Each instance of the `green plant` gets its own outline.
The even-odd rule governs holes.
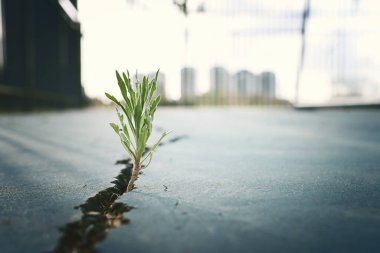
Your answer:
[[[160,100],[160,96],[155,96],[157,78],[159,70],[156,73],[155,77],[150,81],[148,76],[144,76],[141,81],[137,80],[137,74],[135,86],[133,88],[128,70],[126,75],[123,71],[122,76],[116,71],[117,81],[124,101],[123,103],[119,101],[113,96],[108,93],[105,93],[106,97],[115,103],[118,117],[121,125],[114,123],[110,123],[111,126],[118,135],[123,146],[132,159],[134,164],[130,181],[127,188],[128,192],[132,190],[133,184],[142,168],[146,168],[150,163],[153,153],[156,149],[164,137],[170,133],[164,132],[155,144],[146,152],[147,143],[152,131],[152,125],[157,106]],[[127,123],[123,122],[125,118]],[[143,163],[147,161],[147,165]]]

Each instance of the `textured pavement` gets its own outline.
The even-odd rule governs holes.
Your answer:
[[[244,108],[160,108],[156,117],[156,130],[152,138],[156,139],[162,130],[174,130],[169,138],[185,137],[175,142],[164,144],[156,153],[151,164],[136,183],[137,189],[116,199],[114,219],[95,222],[75,207],[83,204],[102,190],[112,187],[111,183],[126,165],[114,163],[126,156],[117,138],[107,123],[116,120],[115,111],[108,109],[94,109],[28,114],[0,115],[0,253],[63,251],[62,244],[66,242],[68,230],[80,229],[90,221],[99,231],[82,231],[88,238],[96,232],[97,240],[91,246],[99,252],[330,252],[380,252],[380,110],[295,111],[290,109]],[[83,250],[90,246],[82,245]],[[131,211],[126,205],[134,207]]]

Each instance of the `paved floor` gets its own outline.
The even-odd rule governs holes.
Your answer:
[[[98,238],[90,246],[81,244],[82,250],[92,246],[99,252],[335,252],[380,252],[380,110],[336,111],[296,111],[284,109],[226,108],[161,108],[157,116],[155,139],[162,129],[174,130],[170,138],[186,135],[183,139],[160,147],[150,166],[139,179],[133,192],[120,196],[116,201],[122,210],[104,221],[85,216],[79,209],[74,208],[113,184],[109,183],[119,174],[124,165],[115,165],[116,161],[125,157],[123,149],[107,122],[116,120],[113,109],[96,109],[34,114],[0,115],[0,253],[19,252],[69,252],[66,243],[75,239],[80,243],[86,238]],[[96,224],[97,231],[89,229],[87,224]],[[128,212],[125,204],[136,207]],[[72,238],[72,231],[81,235]]]

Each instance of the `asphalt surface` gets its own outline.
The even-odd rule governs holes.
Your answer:
[[[93,109],[31,114],[0,115],[0,252],[70,252],[69,244],[76,240],[79,252],[311,252],[380,252],[380,110],[350,110],[296,111],[288,109],[232,108],[160,108],[156,118],[156,129],[153,139],[163,130],[174,130],[168,139],[174,140],[159,148],[150,166],[138,180],[134,191],[126,194],[118,194],[111,201],[105,190],[114,187],[110,182],[119,174],[119,181],[125,176],[121,170],[127,165],[114,163],[127,157],[117,138],[107,123],[116,120],[115,111],[108,109]],[[112,208],[105,219],[90,212],[85,215],[83,210],[98,208],[101,203],[101,208]],[[83,209],[73,209],[81,204]],[[93,203],[99,195],[100,201]]]

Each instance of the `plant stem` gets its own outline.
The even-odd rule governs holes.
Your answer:
[[[140,161],[135,161],[132,171],[132,174],[127,187],[127,192],[128,192],[132,191],[134,182],[137,180],[138,175],[141,168],[141,166]]]

